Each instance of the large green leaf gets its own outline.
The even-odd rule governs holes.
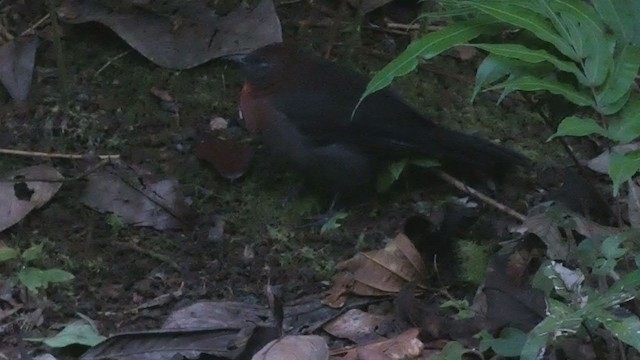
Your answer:
[[[570,14],[586,27],[598,34],[603,33],[605,29],[604,25],[594,8],[588,5],[585,1],[579,0],[541,0],[549,3],[552,9],[563,14]]]
[[[575,51],[565,39],[558,34],[550,22],[544,17],[534,12],[521,7],[514,6],[504,1],[485,1],[483,2],[471,2],[470,4],[478,10],[497,19],[520,28],[526,29],[539,38],[554,45],[558,50],[566,56],[576,61],[580,60]]]
[[[600,113],[604,115],[611,115],[616,113],[622,109],[628,101],[633,90],[632,87],[618,100],[610,104],[606,104],[598,105],[597,110]]]
[[[493,28],[497,21],[490,19],[480,19],[467,21],[457,23],[439,31],[430,33],[415,41],[408,46],[401,54],[388,64],[375,75],[368,84],[366,89],[360,100],[361,101],[367,96],[390,85],[394,78],[403,76],[415,69],[418,63],[418,58],[422,57],[426,59],[434,57],[454,46],[467,42]]]
[[[616,120],[612,122],[608,129],[608,137],[620,143],[625,144],[630,142],[640,136],[640,98],[636,93],[632,98]]]
[[[564,97],[568,100],[580,106],[594,106],[594,103],[589,94],[582,93],[570,85],[555,80],[547,79],[542,79],[532,76],[524,76],[514,80],[508,80],[502,83],[496,85],[488,89],[488,90],[504,88],[512,90],[533,91],[545,90]]]
[[[491,54],[489,54],[482,62],[479,66],[476,72],[475,84],[471,98],[472,103],[474,101],[481,88],[497,81],[508,75],[517,69],[517,62],[513,60]]]
[[[619,317],[609,312],[603,312],[602,316],[596,316],[596,320],[600,321],[605,327],[608,330],[619,340],[633,347],[638,351],[640,351],[640,332],[640,320],[637,316],[632,314],[626,317]]]
[[[615,33],[619,37],[628,43],[640,45],[637,41],[640,34],[637,33],[640,29],[638,22],[638,7],[637,0],[594,0],[593,4],[595,8],[605,22]]]
[[[584,136],[596,133],[597,134],[606,135],[607,131],[598,124],[592,118],[581,118],[577,116],[570,116],[563,119],[559,125],[557,131],[546,141],[548,141],[560,136]]]
[[[620,154],[614,153],[610,154],[609,165],[609,174],[613,182],[613,192],[616,197],[618,194],[620,185],[626,181],[631,179],[640,169],[640,151],[635,151],[624,154]]]
[[[592,87],[596,87],[603,84],[607,76],[612,70],[614,63],[613,55],[615,46],[615,40],[613,36],[603,33],[599,35],[592,34],[592,36],[588,37],[584,45],[584,52],[586,56],[584,60],[584,71],[588,81],[588,86]]]
[[[574,74],[581,83],[586,82],[586,79],[584,75],[578,68],[575,63],[558,59],[557,57],[544,50],[531,49],[519,44],[469,44],[499,56],[516,59],[530,63],[548,62],[554,65],[558,70]]]
[[[539,323],[529,333],[521,354],[520,359],[527,360],[537,360],[551,340],[558,329],[562,329],[566,331],[575,331],[580,327],[582,320],[582,314],[578,311],[574,311],[567,305],[558,300],[551,298],[547,300],[549,305],[547,310],[548,316]]]
[[[600,107],[614,103],[624,96],[632,85],[640,67],[640,48],[632,45],[625,45],[618,55],[614,58],[615,66],[608,78],[602,91],[596,97],[598,107]]]

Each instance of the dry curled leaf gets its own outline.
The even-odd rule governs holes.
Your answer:
[[[417,338],[420,331],[416,328],[412,328],[400,334],[393,338],[382,340],[362,346],[346,349],[344,351],[338,350],[333,351],[334,354],[339,353],[344,353],[344,356],[340,357],[341,360],[376,359],[394,360],[407,359],[419,359],[425,345]]]
[[[353,258],[338,264],[337,269],[341,271],[334,278],[334,283],[325,302],[328,306],[339,307],[343,305],[347,291],[354,294],[366,296],[385,296],[399,292],[406,283],[415,281],[420,282],[426,275],[426,269],[422,257],[411,241],[405,235],[401,233],[383,249],[356,254]]]

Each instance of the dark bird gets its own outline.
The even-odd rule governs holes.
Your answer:
[[[528,160],[520,154],[481,138],[448,129],[426,118],[415,110],[391,90],[385,89],[368,96],[353,113],[354,109],[369,82],[365,76],[323,59],[311,56],[281,44],[271,44],[258,49],[239,59],[246,80],[240,96],[240,108],[244,125],[251,134],[259,134],[274,156],[284,160],[304,175],[307,181],[330,194],[350,195],[362,193],[373,186],[377,166],[385,159],[399,159],[407,157],[430,157],[438,160],[444,167],[468,174],[477,172],[497,178],[515,166],[525,164]]]

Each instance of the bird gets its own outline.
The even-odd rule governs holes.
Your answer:
[[[273,156],[286,162],[316,188],[332,195],[348,196],[370,192],[375,182],[377,172],[386,161],[408,158],[434,158],[445,168],[451,168],[463,173],[479,172],[494,177],[501,177],[512,168],[525,165],[530,161],[521,154],[482,138],[453,130],[440,125],[418,112],[391,89],[386,88],[370,95],[359,103],[369,81],[368,77],[348,68],[282,43],[273,43],[259,48],[245,55],[236,57],[245,80],[240,94],[239,105],[242,126],[252,135],[260,137]]]

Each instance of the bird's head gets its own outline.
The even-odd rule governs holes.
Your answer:
[[[290,48],[281,43],[274,43],[257,49],[250,53],[241,57],[237,57],[233,59],[241,63],[241,70],[247,81],[253,86],[259,88],[265,88],[275,84],[273,83],[280,79],[287,78],[286,74],[295,66],[297,55],[299,55],[297,50]]]

